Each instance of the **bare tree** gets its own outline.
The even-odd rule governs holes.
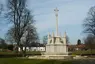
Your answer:
[[[84,28],[84,32],[86,33],[93,34],[95,37],[95,6],[93,7],[91,7],[88,13],[88,15],[83,24]]]
[[[4,39],[0,38],[0,48],[3,49],[7,49],[7,45]]]
[[[45,36],[43,36],[43,43],[46,45],[48,41],[48,39],[47,35]]]
[[[24,57],[26,54],[26,48],[27,46],[30,47],[30,44],[34,44],[33,43],[38,41],[38,35],[35,27],[30,24],[26,27],[25,33],[24,33],[22,38],[21,39],[22,43],[21,43],[25,48],[25,50],[23,51],[24,53]]]
[[[25,8],[25,4],[26,0],[7,0],[8,5],[6,6],[8,6],[8,10],[9,10],[7,14],[9,20],[13,23],[14,27],[14,37],[16,44],[17,42],[17,47],[20,47],[20,39],[22,35],[21,34],[21,30],[20,32],[21,28],[21,24],[23,19],[23,16]],[[18,48],[17,51],[18,53]]]
[[[92,52],[93,46],[95,43],[94,38],[95,40],[95,6],[94,6],[92,7],[91,7],[88,13],[88,15],[83,24],[84,28],[84,33],[88,33],[88,35],[86,39],[85,38],[85,43],[90,50],[91,48],[91,54]],[[89,34],[90,34],[90,35],[89,36]]]
[[[70,43],[69,38],[70,37],[66,36],[66,43],[69,44]]]
[[[26,0],[8,0],[8,8],[9,10],[7,14],[8,15],[8,19],[13,23],[13,27],[14,28],[10,29],[9,35],[10,33],[12,37],[17,44],[17,48],[20,47],[23,52],[22,46],[20,45],[22,45],[21,40],[21,39],[26,31],[27,26],[30,24],[32,24],[32,27],[34,22],[33,17],[30,12],[26,7]],[[18,53],[18,48],[17,51]]]
[[[15,40],[14,37],[15,39],[14,32],[14,27],[11,27],[6,34],[5,38],[7,42],[11,43],[12,44],[16,44]]]
[[[95,49],[95,36],[94,36],[90,34],[87,36],[88,37],[84,39],[84,42],[86,46],[86,49],[90,49],[91,50],[91,54],[92,54],[92,50]]]

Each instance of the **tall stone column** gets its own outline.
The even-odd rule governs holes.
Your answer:
[[[58,36],[58,11],[60,11],[56,8],[55,10],[54,8],[56,19],[56,36]]]

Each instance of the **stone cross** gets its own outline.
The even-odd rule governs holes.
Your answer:
[[[54,8],[56,19],[56,36],[58,36],[58,11],[60,11],[56,8],[55,10]]]

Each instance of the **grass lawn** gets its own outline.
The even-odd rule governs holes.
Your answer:
[[[23,59],[11,58],[0,58],[0,64],[72,64],[72,62],[70,61],[57,60],[40,60],[34,59],[36,60],[30,59]]]
[[[76,55],[87,54],[91,54],[91,50],[86,50],[88,51],[82,50],[84,51],[79,50],[77,51],[72,52],[72,55]],[[95,54],[95,48],[93,51],[92,49],[92,54]]]
[[[95,60],[44,60],[32,59],[28,59],[14,58],[0,58],[0,64],[95,64]]]
[[[4,52],[0,51],[0,58],[6,58],[17,57],[21,57],[23,55],[19,52],[20,53],[11,52],[13,51],[9,52]],[[30,55],[41,55],[41,52],[37,51],[33,51],[32,52],[28,52],[25,54],[29,56]]]

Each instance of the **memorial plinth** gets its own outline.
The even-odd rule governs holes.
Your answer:
[[[65,37],[56,36],[52,35],[51,38],[49,34],[48,37],[48,42],[46,46],[46,50],[45,55],[68,55],[68,49],[66,41],[66,32],[64,36]]]
[[[62,37],[60,37],[62,36],[58,34],[58,12],[59,10],[57,8],[53,11],[55,11],[56,21],[56,34],[52,33],[52,35],[48,34],[48,41],[46,46],[46,50],[44,54],[42,55],[48,58],[55,58],[53,59],[57,58],[55,59],[59,58],[64,59],[64,56],[68,56],[68,49],[67,44],[67,40],[66,31]]]

